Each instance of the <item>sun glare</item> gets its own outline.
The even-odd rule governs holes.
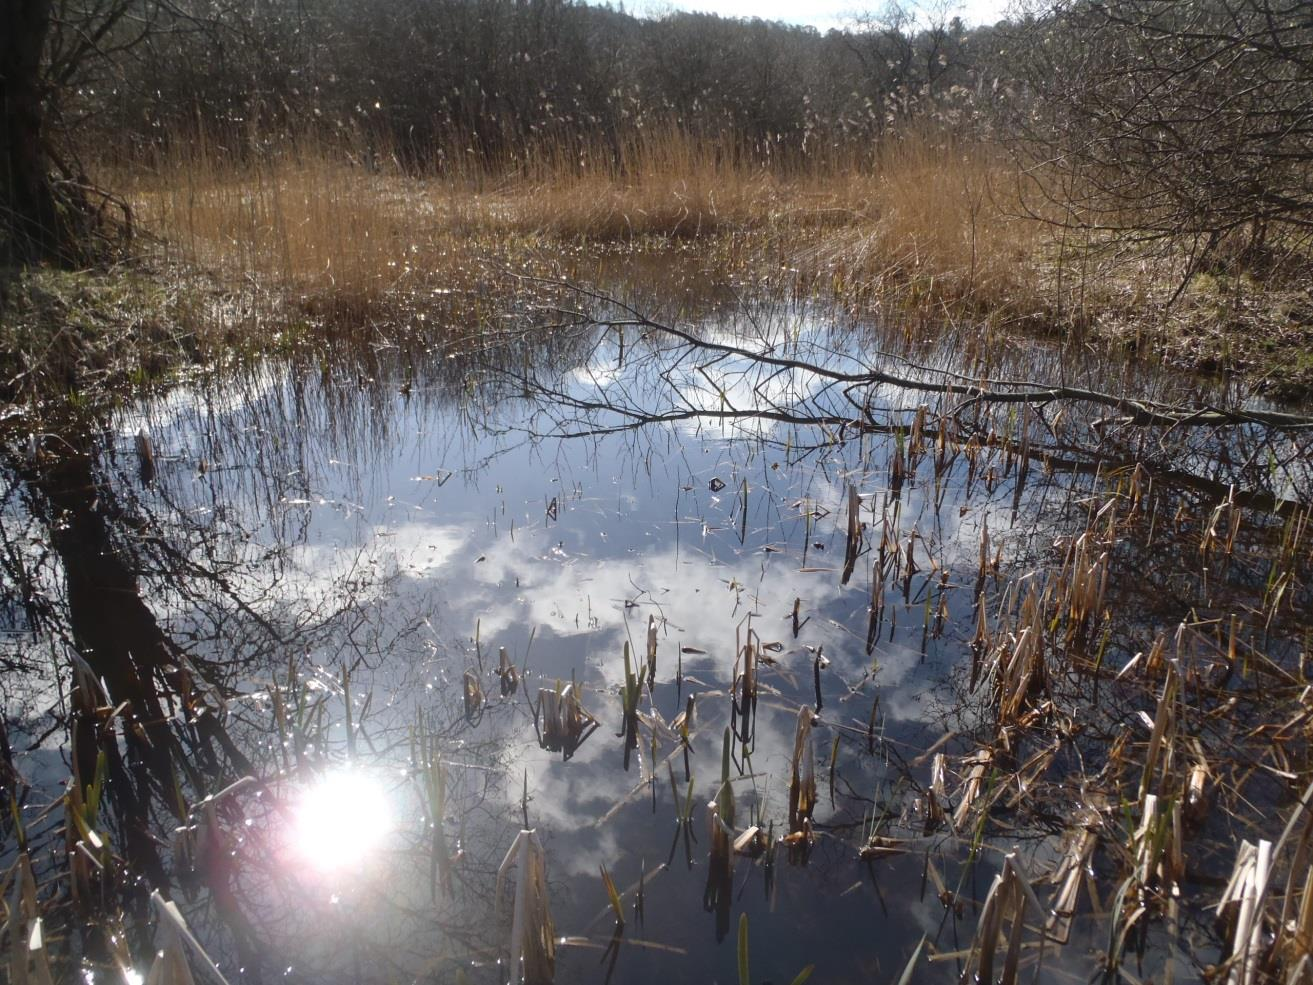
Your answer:
[[[388,794],[379,778],[352,768],[332,771],[320,777],[300,794],[295,808],[292,846],[297,857],[317,871],[325,873],[360,867],[380,846],[393,826]]]

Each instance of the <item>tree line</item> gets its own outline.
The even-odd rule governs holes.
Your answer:
[[[621,9],[555,0],[266,0],[202,14],[171,6],[154,11],[154,29],[120,59],[94,67],[96,78],[82,87],[77,100],[103,131],[157,143],[202,125],[233,129],[254,124],[257,129],[344,128],[366,131],[419,158],[458,140],[472,142],[477,152],[494,155],[530,140],[598,139],[660,120],[703,134],[733,134],[756,144],[803,148],[805,142],[834,137],[871,138],[908,119],[936,112],[963,114],[1000,75],[988,29],[970,30],[946,9],[916,16],[896,3],[846,29],[827,32],[759,20],[743,21],[707,14],[674,12],[657,19],[638,18]]]

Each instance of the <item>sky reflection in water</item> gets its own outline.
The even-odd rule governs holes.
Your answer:
[[[551,432],[581,424],[566,410],[483,390],[486,377],[425,380],[444,363],[439,353],[431,365],[381,365],[376,383],[346,371],[269,366],[246,387],[182,395],[122,417],[122,446],[145,424],[156,440],[160,475],[153,491],[181,516],[232,514],[257,546],[281,548],[255,605],[267,617],[351,601],[351,631],[309,642],[304,673],[337,702],[325,760],[344,760],[342,665],[349,664],[358,767],[319,766],[312,786],[290,792],[290,839],[307,878],[341,879],[368,867],[371,885],[352,894],[353,937],[304,913],[306,980],[357,981],[375,947],[396,961],[377,976],[491,981],[507,929],[491,895],[497,866],[524,818],[543,835],[557,933],[589,944],[561,950],[558,982],[699,982],[736,980],[730,915],[750,915],[754,978],[787,981],[812,962],[819,981],[894,980],[923,932],[949,950],[972,929],[938,902],[935,877],[968,898],[981,899],[1000,857],[993,845],[970,867],[942,831],[905,855],[859,864],[855,848],[875,826],[916,836],[930,766],[922,754],[950,731],[963,736],[948,752],[968,752],[984,696],[964,700],[977,554],[987,526],[991,556],[1005,568],[1048,552],[1061,505],[1088,490],[1088,479],[1066,476],[1017,488],[1016,474],[978,475],[970,492],[961,460],[936,480],[928,463],[894,496],[888,433],[849,439],[776,421],[720,425],[683,420],[625,434],[561,440]],[[789,763],[798,706],[822,699],[822,726],[813,739],[822,786],[815,816],[820,836],[805,866],[738,860],[725,914],[707,898],[705,805],[716,792],[736,646],[750,627],[772,648],[762,670],[755,749],[734,789],[741,817],[778,825],[787,817]],[[867,550],[848,585],[841,584],[848,484],[856,486],[869,549],[880,521],[897,509],[897,540],[918,557],[916,574],[882,589],[888,613],[868,649],[873,554]],[[577,680],[600,727],[569,762],[538,747],[528,700],[558,680]],[[649,617],[658,627],[658,664],[642,737],[628,773],[618,738],[623,644],[643,653]],[[716,400],[704,389],[681,398],[696,408],[814,399],[813,382],[776,374],[759,387],[732,362],[720,365]],[[448,788],[441,816],[432,816],[420,723],[452,722],[466,671],[479,672],[486,697],[473,728],[440,726],[439,756]],[[646,385],[605,340],[559,368],[569,388],[639,388]],[[605,865],[631,907],[642,879],[645,918],[630,928],[611,968],[611,919],[598,868]],[[695,809],[687,846],[675,819],[687,780],[669,720],[698,694],[689,762]],[[493,671],[500,647],[525,674],[516,693],[501,697]],[[886,407],[913,407],[919,398],[886,386],[879,395]],[[846,344],[804,323],[819,351]],[[1022,850],[1048,862],[1053,846],[1037,838]],[[450,857],[451,874],[434,862],[435,837]],[[691,362],[670,378],[682,385],[699,377]],[[1076,946],[1045,967],[1081,960]],[[474,926],[452,927],[453,913],[469,914]]]
[[[295,858],[313,871],[327,875],[361,870],[369,866],[392,832],[395,824],[392,797],[382,777],[364,768],[350,765],[331,769],[313,779],[295,794],[289,838]]]
[[[941,735],[950,715],[947,669],[960,653],[961,639],[927,637],[920,613],[929,578],[918,577],[907,610],[886,624],[873,654],[864,647],[871,587],[868,558],[850,585],[840,586],[847,482],[858,484],[868,521],[889,498],[888,439],[816,445],[817,434],[773,423],[741,429],[686,422],[608,439],[529,439],[518,432],[531,408],[507,402],[485,418],[433,388],[357,400],[355,382],[280,375],[273,366],[240,400],[229,390],[145,412],[161,453],[162,485],[200,511],[218,503],[256,526],[256,538],[283,544],[289,564],[271,583],[269,610],[330,598],[348,584],[380,622],[420,627],[378,661],[352,671],[356,713],[370,694],[370,730],[413,723],[418,711],[459,701],[461,673],[477,663],[473,634],[488,668],[502,646],[527,673],[523,691],[577,678],[601,727],[567,764],[538,748],[523,693],[503,701],[487,674],[488,715],[471,734],[444,749],[455,785],[481,742],[493,741],[501,774],[477,818],[445,817],[448,849],[497,860],[520,825],[522,800],[546,844],[557,932],[605,944],[611,932],[597,870],[604,864],[628,895],[644,872],[646,920],[621,950],[615,980],[633,982],[730,980],[735,960],[720,916],[701,912],[706,882],[703,805],[714,793],[736,639],[750,627],[775,648],[764,671],[750,778],[734,781],[742,815],[781,820],[797,704],[813,702],[813,660],[820,647],[830,663],[821,680],[826,716],[863,730],[878,695],[881,733],[889,744],[924,748]],[[943,911],[933,897],[891,904],[855,858],[853,842],[892,782],[882,747],[843,751],[844,776],[833,802],[824,794],[815,818],[824,830],[807,868],[778,873],[768,896],[760,865],[737,864],[731,909],[752,915],[755,965],[786,981],[813,960],[837,977],[891,972],[920,933],[936,928]],[[430,904],[432,874],[421,854],[433,817],[395,854],[378,848],[399,838],[386,784],[362,769],[330,770],[296,798],[292,839],[309,878],[338,878],[368,865],[376,895],[356,894],[352,912],[385,940],[399,900]],[[660,652],[651,712],[671,720],[690,692],[699,694],[691,760],[696,806],[689,854],[676,843],[668,771],[683,795],[683,765],[666,732],[659,742],[655,811],[647,731],[627,773],[616,733],[624,642],[642,652],[649,615],[657,619]],[[924,560],[951,566],[972,558],[985,517],[1006,554],[1012,499],[1008,484],[936,507],[934,487],[914,481],[901,491],[902,528],[918,528]],[[294,464],[276,501],[245,475],[273,446]],[[608,973],[590,948],[565,948],[557,981],[601,981]],[[331,644],[307,654],[328,689],[348,656]],[[882,879],[920,879],[915,858],[878,862]],[[600,348],[576,379],[602,379],[613,356]],[[777,403],[790,396],[786,379],[775,379],[768,396]],[[753,388],[736,379],[728,399],[747,401]],[[381,768],[406,768],[396,743]],[[800,599],[803,627],[795,639],[789,615]],[[876,919],[893,923],[874,940],[867,929]],[[490,883],[487,869],[461,878]],[[948,601],[955,613],[969,601],[955,595]],[[474,954],[485,979],[488,953]]]

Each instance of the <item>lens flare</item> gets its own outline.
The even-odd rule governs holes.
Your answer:
[[[291,836],[294,855],[314,870],[323,873],[360,868],[380,847],[392,829],[392,817],[388,793],[380,778],[352,768],[331,771],[316,779],[297,799]]]

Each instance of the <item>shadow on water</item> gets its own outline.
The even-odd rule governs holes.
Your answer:
[[[987,347],[949,329],[928,337],[836,321],[813,303],[720,295],[664,314],[691,331],[672,334],[643,312],[556,285],[536,285],[536,300],[474,340],[306,352],[5,442],[4,591],[23,629],[5,638],[6,856],[15,896],[9,943],[45,928],[28,971],[48,960],[59,976],[140,981],[161,947],[235,981],[507,980],[663,982],[737,981],[737,948],[748,948],[754,981],[788,981],[811,964],[819,981],[897,980],[924,936],[915,981],[1028,972],[1086,978],[1124,965],[1138,977],[1197,974],[1238,948],[1233,906],[1212,919],[1244,840],[1273,845],[1307,782],[1308,431],[1256,419],[1215,421],[1206,406],[1237,407],[1235,393],[1014,338]],[[1137,397],[1135,406],[1050,395],[990,402],[973,389],[985,378]],[[1144,422],[1167,405],[1195,408],[1182,418]],[[169,911],[184,919],[198,947],[170,929]],[[1274,886],[1292,863],[1277,843]]]

